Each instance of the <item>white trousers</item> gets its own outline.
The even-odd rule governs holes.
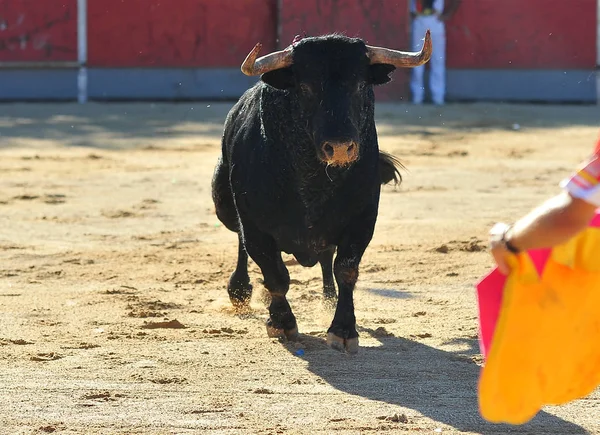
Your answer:
[[[430,68],[430,87],[432,99],[435,104],[443,104],[445,96],[445,60],[446,42],[445,27],[444,23],[434,16],[418,16],[413,20],[412,27],[412,51],[420,51],[423,45],[423,40],[426,30],[430,28],[433,48],[432,56],[429,62]],[[424,85],[424,75],[425,65],[412,69],[410,85],[412,94],[412,101],[418,105],[423,102],[425,88]]]

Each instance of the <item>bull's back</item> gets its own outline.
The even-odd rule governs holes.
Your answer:
[[[235,148],[245,148],[251,145],[252,142],[257,140],[256,133],[260,131],[260,92],[258,84],[244,92],[244,93],[230,111],[225,121],[222,142],[222,151],[224,161],[228,164],[231,160],[232,154]]]
[[[239,220],[231,189],[230,178],[233,154],[236,149],[244,153],[245,144],[243,139],[259,120],[254,114],[253,107],[258,106],[258,99],[254,88],[250,88],[242,96],[229,112],[224,125],[224,130],[222,138],[222,153],[217,162],[212,181],[212,197],[215,207],[216,214],[220,221],[230,230],[235,232],[239,231]]]

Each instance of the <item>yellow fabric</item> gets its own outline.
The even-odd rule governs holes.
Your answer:
[[[576,174],[579,176],[589,182],[592,186],[597,184],[599,182],[598,181],[594,176],[590,174],[584,169],[582,169]]]
[[[512,258],[514,268],[505,283],[502,306],[488,357],[481,374],[479,386],[479,402],[481,415],[489,421],[499,423],[521,424],[530,420],[543,406],[552,404],[557,405],[588,395],[600,384],[600,228],[591,227],[567,243],[553,249],[540,277],[529,257],[526,253]]]

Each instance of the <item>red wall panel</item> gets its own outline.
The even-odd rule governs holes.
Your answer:
[[[0,0],[0,62],[38,62],[77,61],[77,0]]]
[[[179,0],[175,1],[157,0],[92,0],[88,6],[89,27],[88,34],[89,66],[121,67],[238,67],[257,41],[263,42],[265,51],[276,49],[276,0]]]
[[[408,12],[408,0],[282,0],[281,21],[282,40],[279,47],[284,47],[290,44],[296,34],[314,36],[335,32],[339,32],[351,37],[360,37],[369,44],[404,50],[410,50],[410,22]],[[396,70],[393,74],[393,82],[376,88],[376,95],[379,100],[396,99],[407,95],[409,74],[408,70]]]
[[[567,69],[586,68],[593,68],[596,63],[597,0],[570,0],[560,1],[538,0],[463,0],[457,14],[447,23],[447,67],[452,68],[527,68],[544,69],[563,68]]]

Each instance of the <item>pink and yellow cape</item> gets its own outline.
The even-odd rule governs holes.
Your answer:
[[[557,405],[586,396],[600,384],[600,214],[597,214],[588,228],[568,242],[552,249],[529,251],[512,258],[512,272],[506,277],[494,270],[477,284],[477,291],[480,326],[480,345],[485,361],[479,380],[478,392],[480,412],[487,421],[498,423],[521,424],[530,420],[545,405]]]

